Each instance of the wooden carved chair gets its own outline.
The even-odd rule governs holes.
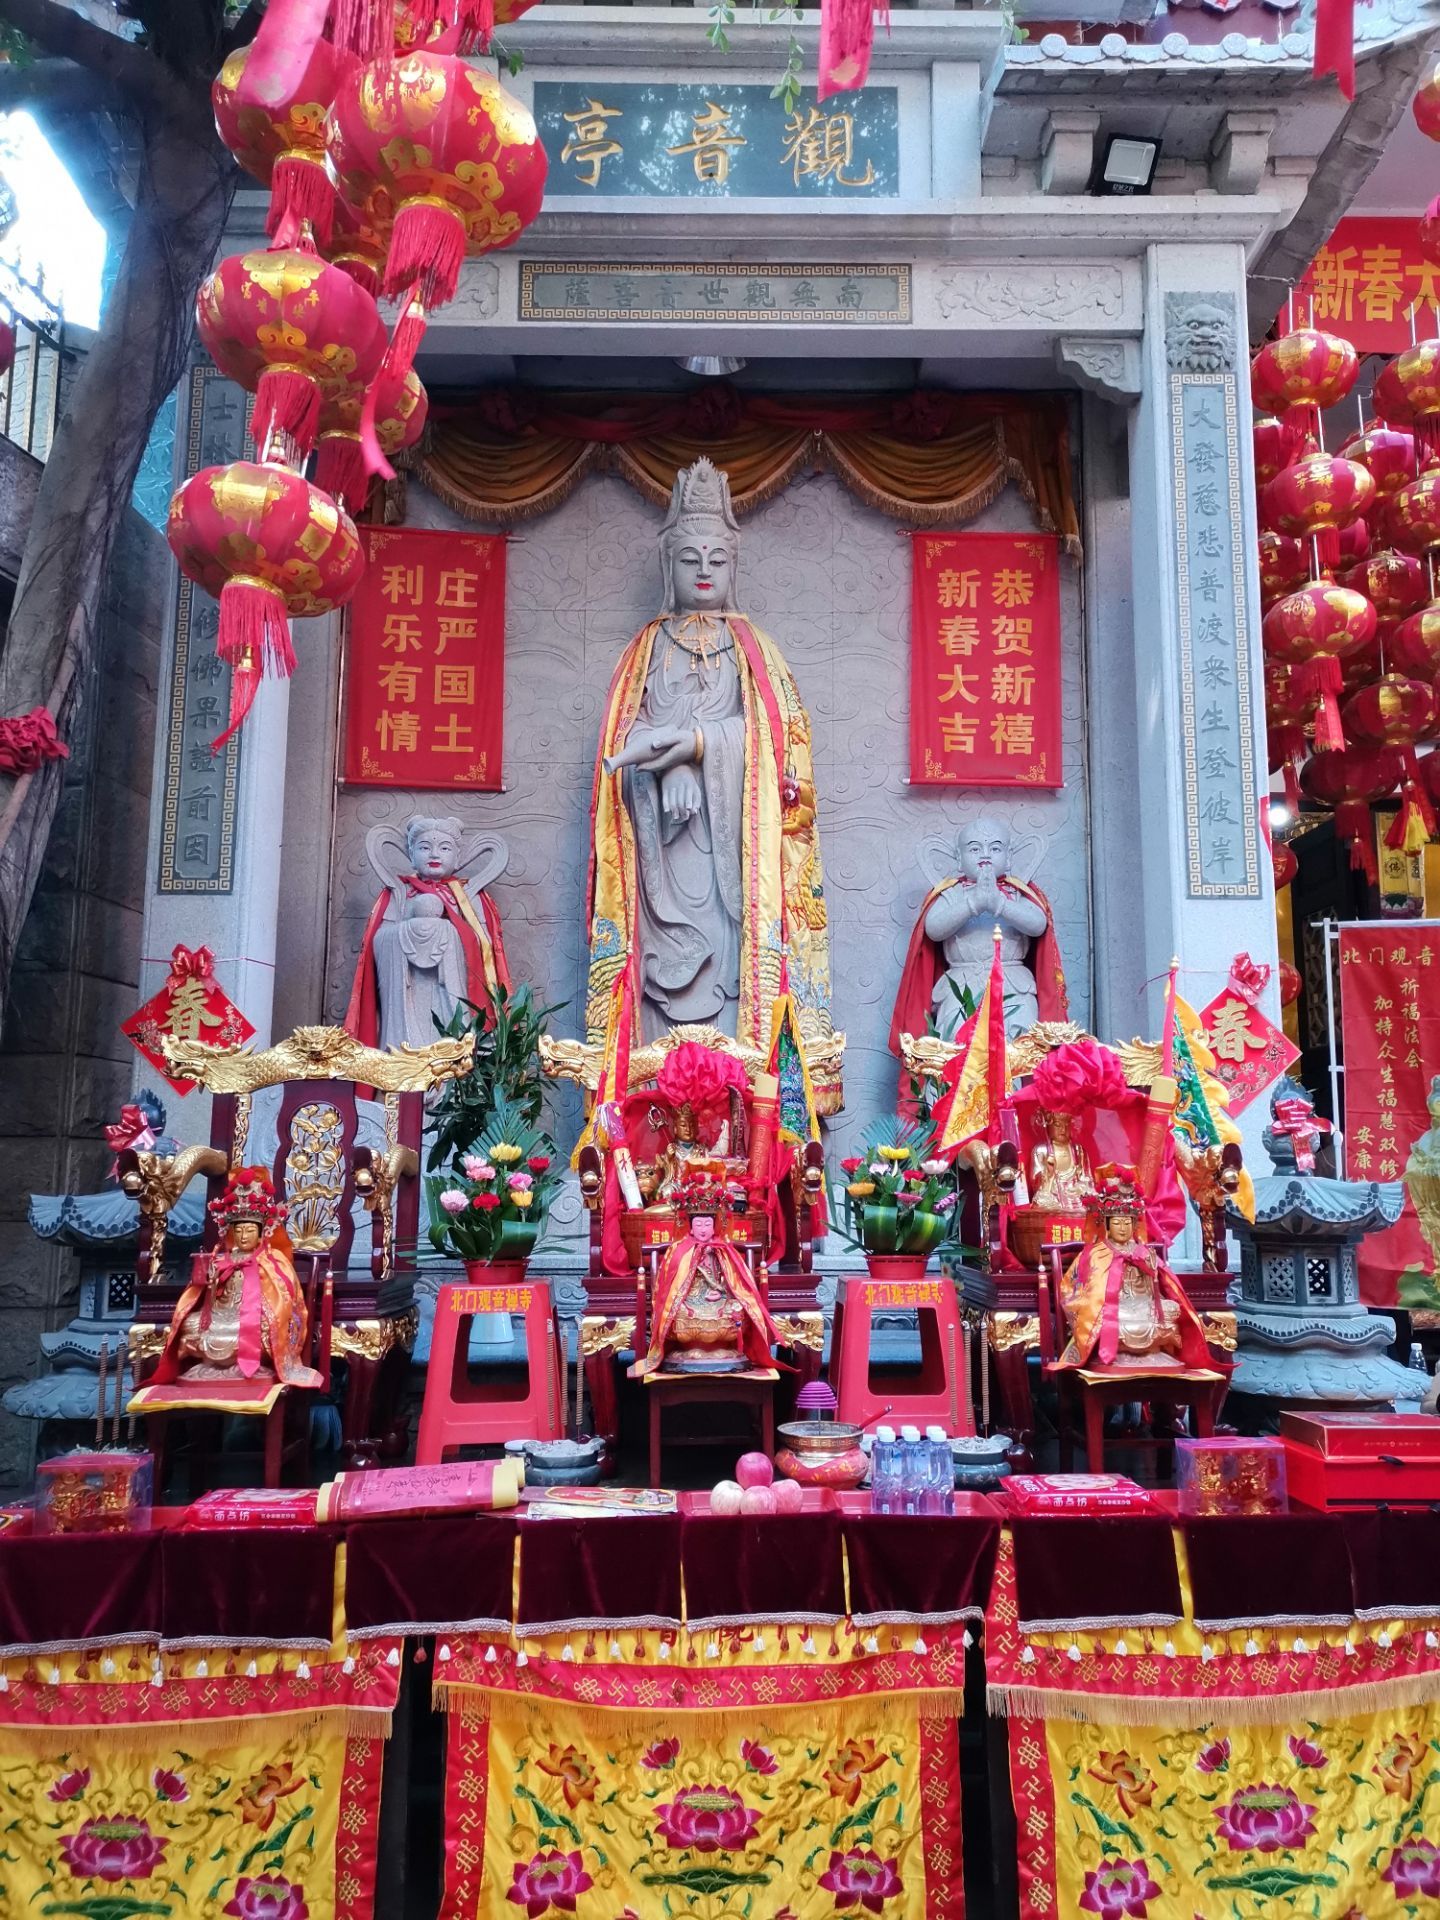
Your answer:
[[[1072,1248],[1046,1247],[1038,1285],[1039,1341],[1042,1377],[1056,1388],[1061,1472],[1071,1471],[1075,1436],[1084,1431],[1088,1472],[1104,1471],[1105,1413],[1111,1407],[1143,1402],[1164,1410],[1184,1407],[1193,1411],[1193,1436],[1206,1437],[1212,1434],[1229,1385],[1230,1362],[1211,1347],[1213,1367],[1202,1371],[1131,1368],[1112,1371],[1066,1368],[1057,1365],[1068,1339],[1062,1300],[1066,1266],[1077,1256]],[[1126,1446],[1152,1446],[1173,1454],[1174,1426],[1157,1413],[1149,1436],[1125,1435]],[[1163,1260],[1165,1248],[1152,1248]]]
[[[603,1155],[588,1146],[580,1152],[578,1167],[582,1196],[589,1215],[589,1273],[586,1285],[587,1309],[581,1321],[580,1349],[597,1432],[613,1444],[619,1430],[614,1360],[624,1349],[643,1350],[644,1305],[636,1302],[646,1283],[640,1268],[621,1276],[605,1272],[603,1256],[605,1188]],[[769,1307],[787,1337],[787,1347],[797,1368],[796,1385],[817,1375],[825,1336],[813,1272],[813,1249],[823,1215],[824,1155],[820,1142],[806,1141],[780,1194],[787,1236],[783,1257],[767,1269]],[[767,1067],[766,1055],[708,1026],[677,1026],[657,1041],[635,1049],[630,1061],[629,1092],[639,1091],[657,1077],[669,1052],[688,1041],[712,1047],[742,1062],[749,1086]],[[541,1040],[542,1065],[548,1076],[572,1080],[593,1096],[599,1081],[603,1048],[547,1037]],[[811,1059],[812,1071],[838,1074],[838,1064]],[[831,1042],[843,1050],[843,1035]]]
[[[274,1188],[288,1207],[287,1225],[302,1282],[315,1289],[316,1318],[328,1320],[324,1373],[333,1359],[343,1362],[346,1377],[342,1424],[344,1458],[349,1465],[373,1465],[382,1451],[403,1450],[405,1436],[392,1431],[417,1319],[413,1296],[420,1202],[419,1173],[425,1093],[473,1066],[474,1037],[442,1038],[424,1048],[371,1049],[336,1027],[306,1027],[267,1049],[220,1048],[166,1038],[165,1051],[172,1071],[212,1094],[210,1146],[184,1146],[172,1157],[126,1151],[119,1159],[120,1185],[139,1202],[141,1218],[137,1320],[131,1331],[132,1364],[141,1369],[159,1353],[179,1292],[174,1282],[161,1279],[168,1215],[191,1180],[203,1175],[214,1197],[231,1167],[267,1154]],[[261,1105],[274,1108],[274,1148],[259,1126]],[[356,1243],[368,1215],[369,1248]],[[207,1226],[205,1252],[214,1242],[214,1226]]]

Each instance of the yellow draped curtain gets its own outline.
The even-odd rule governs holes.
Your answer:
[[[427,486],[465,518],[502,525],[551,511],[592,471],[614,471],[656,504],[668,503],[676,471],[704,454],[728,471],[735,510],[742,516],[774,496],[804,469],[828,468],[868,506],[915,526],[963,525],[1013,481],[1022,489],[1042,530],[1060,534],[1069,552],[1079,553],[1079,529],[1072,483],[1066,405],[1061,396],[973,396],[923,391],[885,401],[743,395],[720,386],[681,396],[537,395],[528,390],[498,389],[434,411],[427,446],[414,465]]]

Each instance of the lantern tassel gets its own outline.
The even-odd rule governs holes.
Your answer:
[[[427,327],[426,308],[416,281],[410,288],[381,365],[365,394],[360,427],[360,441],[366,472],[388,480],[394,478],[394,471],[379,444],[377,426],[381,393],[398,394],[411,369]]]
[[[1378,862],[1374,844],[1373,822],[1368,804],[1358,800],[1347,800],[1337,805],[1334,815],[1334,823],[1337,831],[1348,846],[1351,869],[1363,872],[1373,886],[1378,880]]]
[[[212,754],[218,754],[243,723],[253,705],[262,679],[268,673],[284,678],[292,674],[296,665],[284,596],[277,587],[251,576],[236,576],[227,581],[220,594],[217,655],[233,667],[229,722],[212,746]]]
[[[394,220],[386,262],[384,289],[389,296],[399,295],[418,281],[427,307],[435,308],[454,299],[466,250],[466,235],[463,221],[455,209],[427,200],[411,200],[401,205]]]
[[[413,45],[426,47],[427,51],[471,51],[488,47],[495,25],[493,0],[412,0],[407,12],[414,34]],[[438,39],[434,38],[437,28],[443,29]]]
[[[321,398],[318,386],[309,375],[292,368],[269,367],[259,377],[251,426],[252,437],[263,459],[268,444],[276,433],[286,434],[294,441],[303,456],[313,447],[319,424]]]
[[[383,292],[380,273],[372,262],[360,255],[332,256],[332,264],[340,268],[363,290],[378,300]]]
[[[1307,679],[1318,700],[1314,728],[1314,747],[1316,752],[1342,751],[1346,743],[1338,705],[1338,695],[1343,689],[1343,673],[1339,662],[1333,655],[1323,655],[1307,663]]]
[[[324,434],[319,439],[314,484],[336,499],[348,511],[362,507],[368,493],[370,476],[359,437],[355,433],[337,431]]]
[[[868,75],[874,39],[875,0],[821,0],[817,98],[822,102],[833,93],[857,90],[864,86]],[[879,12],[888,33],[889,27],[888,0],[881,0]]]
[[[1440,414],[1418,414],[1415,419],[1413,429],[1415,441],[1421,467],[1429,470],[1440,458]]]
[[[1332,527],[1324,527],[1315,531],[1313,536],[1315,547],[1315,557],[1319,567],[1327,573],[1333,573],[1340,563],[1341,558],[1339,529]]]
[[[395,29],[393,0],[333,0],[333,37],[338,48],[355,54],[363,61],[394,57]]]
[[[271,194],[266,231],[277,247],[291,247],[301,240],[303,223],[309,223],[321,247],[328,247],[332,241],[335,209],[335,194],[322,161],[300,151],[280,155],[272,169]]]

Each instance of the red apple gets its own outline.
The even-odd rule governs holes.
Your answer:
[[[740,1510],[741,1514],[772,1515],[777,1511],[776,1496],[773,1488],[769,1486],[752,1485],[744,1488],[742,1492]]]
[[[769,1487],[774,1479],[774,1468],[770,1457],[763,1452],[751,1451],[741,1456],[736,1465],[735,1478],[743,1488],[758,1488]]]
[[[804,1510],[804,1490],[798,1481],[782,1478],[776,1480],[771,1489],[777,1513],[797,1513]]]

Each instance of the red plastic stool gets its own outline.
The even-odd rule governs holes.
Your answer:
[[[416,1453],[416,1465],[438,1464],[465,1445],[502,1443],[512,1439],[556,1439],[564,1436],[564,1390],[561,1352],[548,1283],[528,1280],[514,1286],[443,1283],[438,1292]],[[475,1385],[467,1375],[471,1323],[477,1315],[491,1312],[523,1312],[527,1373],[524,1383]]]
[[[831,1383],[838,1398],[837,1420],[869,1427],[883,1421],[887,1424],[941,1425],[950,1436],[973,1434],[974,1424],[962,1326],[952,1281],[942,1277],[888,1280],[854,1275],[844,1281],[837,1298],[832,1335]],[[870,1363],[872,1321],[876,1313],[915,1310],[922,1344],[920,1370],[874,1370]]]

